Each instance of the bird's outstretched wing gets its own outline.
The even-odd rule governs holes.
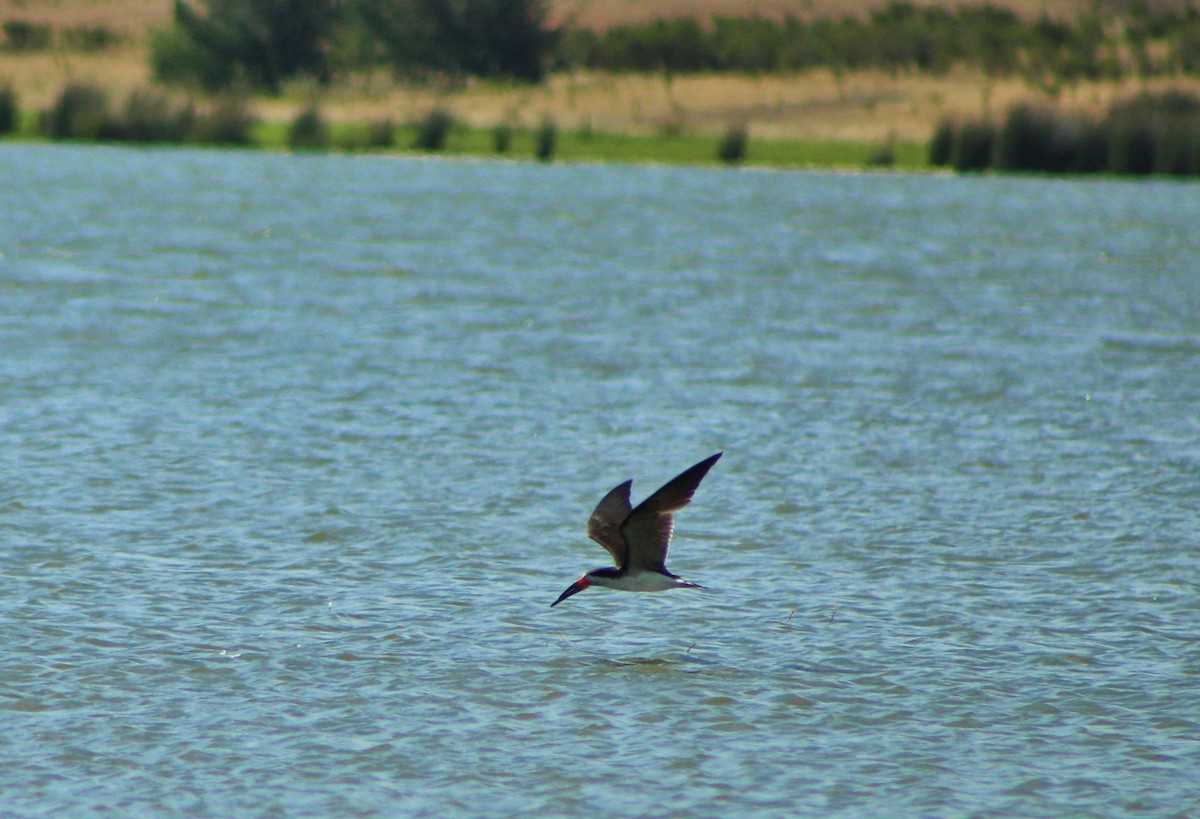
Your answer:
[[[680,510],[690,502],[701,481],[723,453],[718,452],[675,477],[643,502],[629,514],[620,528],[620,533],[628,547],[628,568],[653,571],[665,571],[665,560],[673,530],[673,512]]]
[[[629,498],[632,480],[628,480],[614,488],[600,501],[588,521],[587,528],[590,537],[610,552],[617,567],[624,568],[628,558],[628,550],[625,539],[621,533],[621,526],[630,515],[631,507]]]

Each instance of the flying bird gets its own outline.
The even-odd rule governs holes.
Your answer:
[[[561,594],[551,607],[592,586],[628,591],[648,592],[679,588],[706,588],[683,579],[667,570],[665,560],[674,527],[673,513],[688,505],[702,480],[723,453],[719,452],[680,473],[631,511],[630,497],[631,479],[612,489],[599,503],[591,515],[587,526],[589,537],[605,548],[612,556],[615,566],[598,568],[587,572]]]

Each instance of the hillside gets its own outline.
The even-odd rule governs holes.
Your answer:
[[[873,71],[834,73],[820,68],[797,75],[555,75],[541,86],[529,87],[477,82],[451,89],[416,88],[396,82],[384,72],[320,90],[305,82],[290,86],[280,98],[258,100],[254,107],[266,118],[286,121],[317,94],[325,114],[335,120],[412,119],[436,105],[452,110],[460,119],[484,128],[503,122],[532,126],[548,117],[564,128],[643,134],[720,133],[734,123],[746,123],[752,136],[870,142],[927,140],[941,118],[1000,112],[1020,100],[1053,101],[1071,108],[1094,111],[1144,86],[1140,81],[1082,82],[1048,92],[1033,88],[1017,77],[990,79],[971,69],[955,69],[941,76]],[[47,49],[26,52],[0,51],[0,83],[11,83],[24,110],[46,110],[68,81],[85,81],[103,86],[114,99],[122,99],[134,89],[152,84],[147,58],[148,33],[171,22],[170,0],[0,0],[0,21],[17,20],[49,24],[58,32],[103,27],[117,36],[117,43],[101,50]],[[599,28],[663,17],[756,14],[773,17],[791,14],[806,18],[868,12],[887,4],[884,0],[552,0],[554,22]],[[995,4],[1034,18],[1042,12],[1070,17],[1093,9],[1095,0],[996,0]]]

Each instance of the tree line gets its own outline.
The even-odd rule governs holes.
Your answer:
[[[1190,4],[1174,9],[1134,1],[1119,13],[1101,11],[1101,6],[1074,20],[1057,20],[1044,16],[1026,21],[1009,10],[986,4],[949,9],[895,1],[863,18],[851,16],[805,22],[794,17],[772,20],[759,17],[717,17],[708,25],[686,18],[612,27],[606,31],[564,30],[557,52],[564,65],[614,71],[661,71],[682,73],[703,71],[788,72],[818,67],[940,73],[958,65],[975,66],[992,75],[1024,74],[1035,80],[1115,79],[1128,74],[1200,73],[1200,9]]]
[[[74,26],[56,30],[50,24],[20,19],[9,19],[0,24],[0,48],[6,51],[18,53],[45,50],[55,46],[77,51],[99,51],[116,44],[120,37],[104,26]]]
[[[1200,74],[1200,9],[1190,3],[1172,8],[1133,0],[1118,14],[1100,6],[1075,20],[1023,19],[1008,10],[986,4],[948,9],[898,0],[864,17],[803,21],[797,18],[718,17],[704,23],[688,17],[617,26],[601,31],[571,27],[550,27],[548,0],[204,0],[175,0],[173,25],[153,38],[152,60],[158,79],[216,90],[241,85],[276,93],[285,80],[304,75],[325,82],[336,75],[383,67],[409,77],[482,77],[538,82],[550,71],[586,69],[620,72],[791,72],[824,66],[835,70],[880,69],[892,72],[945,72],[957,65],[974,66],[991,75],[1019,75],[1046,84],[1137,75]]]

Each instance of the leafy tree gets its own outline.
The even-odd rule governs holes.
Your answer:
[[[157,75],[165,81],[191,81],[212,89],[223,88],[241,81],[277,94],[283,81],[301,74],[327,78],[326,46],[337,18],[338,8],[335,0],[206,0],[206,13],[197,10],[186,0],[174,0],[174,30],[155,38],[152,57]]]
[[[958,11],[957,31],[961,33],[959,41],[964,56],[970,56],[977,60],[985,72],[990,75],[1011,75],[1019,66],[1019,49],[1022,36],[1023,24],[1013,12],[985,4],[979,7],[963,6]]]
[[[788,41],[790,32],[785,23],[780,23],[757,16],[744,17],[718,17],[713,19],[711,36],[713,57],[716,66],[724,71],[733,68],[754,72],[779,70],[784,64],[784,49]]]
[[[556,44],[556,34],[547,27],[548,0],[357,0],[351,4],[359,29],[374,45],[369,51],[401,73],[414,74],[464,74],[536,82],[544,77],[551,48]]]
[[[467,73],[485,77],[505,77],[532,82],[540,81],[545,75],[547,57],[555,39],[553,32],[547,28],[548,3],[543,0],[462,0],[454,2],[438,0],[438,4],[454,7],[453,23],[442,30],[443,44],[452,50],[456,43],[461,44],[461,69]]]

